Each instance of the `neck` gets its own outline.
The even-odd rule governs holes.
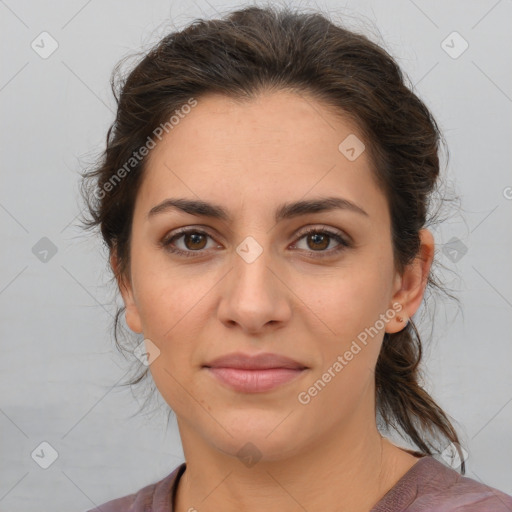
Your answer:
[[[285,459],[268,461],[263,459],[248,468],[238,458],[224,454],[208,445],[192,430],[180,428],[187,467],[179,482],[175,503],[175,512],[185,512],[197,510],[204,512],[222,512],[255,511],[276,512],[284,510],[321,510],[343,512],[368,512],[418,459],[395,446],[381,436],[374,423],[364,430],[347,427],[341,436],[339,432],[329,433],[307,447],[302,447],[300,453]]]

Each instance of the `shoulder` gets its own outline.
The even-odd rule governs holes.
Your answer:
[[[435,510],[439,512],[450,512],[454,511],[467,512],[512,512],[512,497],[492,487],[465,476],[432,457],[427,457],[418,468],[417,494],[408,511],[413,512],[427,510]]]
[[[88,512],[158,512],[171,510],[171,498],[175,490],[177,481],[185,469],[185,463],[182,463],[167,476],[159,481],[146,486],[134,493],[114,499],[87,511]]]
[[[406,512],[429,512],[433,510],[437,512],[512,512],[512,497],[499,490],[470,478],[461,475],[456,471],[440,462],[433,457],[427,456],[419,460],[397,483],[372,510],[372,512],[382,512],[392,510],[402,510]]]

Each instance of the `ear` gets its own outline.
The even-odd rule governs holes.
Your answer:
[[[135,333],[143,333],[142,324],[138,309],[135,300],[132,286],[128,279],[123,276],[118,276],[118,260],[116,250],[113,249],[110,256],[110,264],[116,278],[119,289],[122,296],[125,307],[125,316],[128,327]]]
[[[387,323],[385,331],[389,333],[394,333],[400,331],[406,326],[409,319],[417,310],[421,304],[426,286],[428,277],[434,254],[434,239],[432,233],[427,229],[423,229],[419,231],[420,241],[420,247],[419,252],[415,259],[406,267],[402,275],[397,274],[395,280],[395,288],[393,297],[391,302],[393,309],[397,313],[393,319]],[[402,323],[397,320],[398,316],[402,318]],[[397,305],[400,304],[401,308]]]

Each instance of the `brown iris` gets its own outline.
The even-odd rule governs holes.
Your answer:
[[[329,235],[318,233],[313,233],[308,236],[308,247],[309,245],[309,241],[312,239],[314,244],[320,244],[323,246],[319,247],[317,245],[316,249],[325,249],[329,244]]]
[[[184,239],[185,246],[190,250],[199,250],[204,248],[206,243],[206,235],[199,233],[189,233],[183,235]],[[187,242],[191,241],[191,245]],[[203,243],[201,246],[201,241]]]

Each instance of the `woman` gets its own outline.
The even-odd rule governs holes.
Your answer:
[[[110,262],[124,302],[125,321],[133,332],[142,334],[144,342],[133,350],[147,375],[149,370],[158,390],[175,413],[186,461],[161,481],[99,507],[98,511],[318,511],[512,511],[512,497],[465,477],[432,456],[436,453],[455,452],[464,475],[464,455],[450,420],[417,381],[422,343],[411,316],[420,308],[427,286],[437,286],[433,273],[434,239],[427,227],[429,201],[439,179],[439,129],[424,104],[406,86],[398,66],[386,52],[366,38],[334,25],[321,15],[247,7],[219,20],[197,21],[183,31],[167,35],[132,71],[122,85],[115,122],[109,131],[106,151],[100,165],[85,177],[94,187],[83,187],[91,215],[88,227],[99,226],[110,253]],[[379,419],[386,426],[396,425],[419,451],[400,448],[379,433]]]

